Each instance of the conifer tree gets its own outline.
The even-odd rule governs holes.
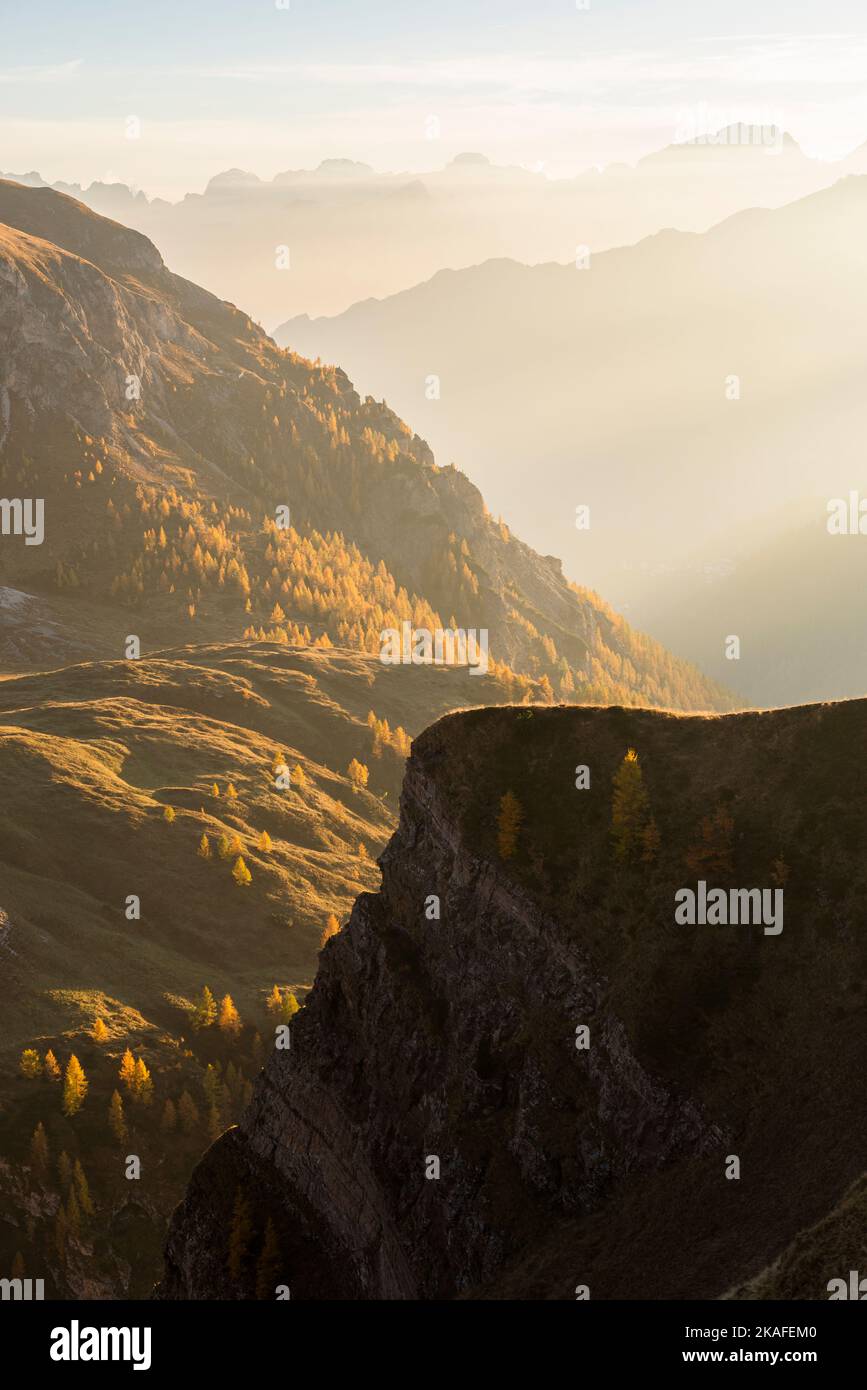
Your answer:
[[[258,848],[260,851],[267,852],[272,849],[272,841],[267,831],[263,830],[260,835],[258,841]]]
[[[98,1043],[103,1043],[109,1039],[110,1035],[109,1031],[105,1023],[101,1018],[97,1018],[94,1023],[91,1033],[92,1039]]]
[[[200,857],[207,859],[211,856],[210,843],[207,834],[203,833],[200,840],[197,852]]]
[[[244,861],[243,857],[239,856],[234,865],[232,872],[233,880],[240,886],[248,886],[252,881],[252,876]]]
[[[239,1013],[230,995],[226,994],[221,1002],[219,1026],[223,1033],[236,1039],[241,1031],[242,1025]]]
[[[50,1048],[44,1057],[43,1072],[44,1076],[50,1081],[59,1081],[61,1078],[61,1070],[55,1055]]]
[[[217,1005],[211,992],[206,985],[202,990],[202,994],[194,1012],[194,1027],[198,1030],[211,1026],[217,1020]]]
[[[59,1184],[61,1195],[65,1198],[67,1192],[72,1180],[72,1165],[68,1155],[64,1149],[60,1154],[57,1161]]]
[[[25,1049],[22,1053],[20,1058],[19,1067],[21,1074],[29,1079],[35,1079],[41,1075],[42,1069],[40,1058],[38,1052],[33,1049]]]
[[[218,854],[221,859],[226,860],[230,857],[231,851],[229,839],[225,833],[221,833],[218,840]]]
[[[134,1088],[135,1078],[135,1059],[129,1047],[127,1047],[123,1056],[119,1072],[119,1077],[121,1081],[126,1087],[128,1091],[132,1092]]]
[[[200,1123],[200,1115],[197,1107],[188,1092],[184,1091],[181,1096],[178,1105],[178,1111],[181,1128],[185,1134],[189,1135],[195,1132]]]
[[[63,1092],[63,1113],[68,1117],[72,1117],[81,1109],[88,1090],[88,1083],[83,1069],[76,1056],[72,1054],[67,1065],[64,1081]]]
[[[369,775],[369,770],[365,765],[355,758],[352,758],[348,766],[348,774],[350,782],[357,788],[366,787],[368,783]]]
[[[282,995],[279,986],[275,984],[266,1002],[266,1008],[269,1013],[278,1014],[282,1011]]]
[[[228,799],[237,799],[238,794],[234,784],[230,781],[227,786],[226,795]]]
[[[174,810],[171,806],[167,806],[163,813],[163,818],[168,824],[172,824],[176,818],[176,814]]]
[[[79,1207],[83,1218],[88,1219],[94,1215],[94,1207],[86,1176],[80,1160],[76,1158],[73,1171],[74,1189],[77,1196]]]
[[[281,1001],[281,1016],[284,1022],[289,1022],[294,1015],[299,1011],[299,1005],[294,992],[287,990]]]
[[[30,1163],[34,1177],[42,1183],[47,1178],[49,1169],[49,1146],[47,1136],[41,1120],[35,1128],[30,1145]]]
[[[133,1086],[133,1094],[136,1101],[146,1107],[150,1106],[153,1100],[154,1087],[150,1072],[141,1056],[135,1063],[135,1076]]]
[[[211,792],[212,796],[219,797],[220,795],[218,784],[215,781],[212,785]]]
[[[112,1095],[109,1107],[109,1126],[114,1136],[119,1143],[123,1144],[128,1136],[128,1131],[125,1120],[123,1108],[123,1101],[119,1092],[115,1089]]]
[[[500,799],[497,827],[497,842],[499,857],[504,860],[514,857],[516,853],[520,827],[523,817],[523,811],[517,798],[510,789]]]
[[[646,826],[648,814],[648,797],[638,756],[634,749],[630,748],[614,775],[611,832],[617,858],[623,862],[632,858],[641,846],[643,833]]]
[[[334,913],[328,915],[325,926],[320,937],[320,949],[325,946],[326,942],[334,936],[339,933],[340,929],[339,921]]]

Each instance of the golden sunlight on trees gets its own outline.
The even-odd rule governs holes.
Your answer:
[[[248,886],[252,881],[252,876],[244,861],[243,857],[239,856],[236,861],[233,867],[232,874],[234,881],[240,886]]]
[[[72,1117],[81,1109],[88,1090],[88,1083],[83,1069],[76,1056],[72,1054],[67,1065],[64,1081],[63,1092],[63,1113],[68,1117]]]
[[[230,995],[226,993],[221,1002],[219,1021],[219,1028],[224,1033],[236,1039],[240,1033],[242,1026],[240,1015]]]
[[[207,834],[203,833],[200,840],[197,852],[199,856],[206,859],[211,857],[210,843]]]
[[[30,1079],[34,1079],[40,1075],[42,1069],[39,1054],[34,1049],[26,1049],[22,1052],[19,1064],[19,1069],[22,1075]]]
[[[108,1028],[101,1018],[97,1018],[94,1023],[91,1032],[91,1038],[98,1043],[104,1043],[109,1039],[110,1035]]]
[[[267,852],[272,849],[272,843],[271,838],[266,830],[263,830],[258,839],[257,846],[260,851]]]
[[[174,810],[171,806],[167,806],[163,813],[163,819],[169,824],[173,824],[176,818],[176,814]]]
[[[139,1057],[135,1064],[135,1073],[132,1088],[132,1093],[135,1101],[148,1108],[153,1100],[154,1084],[149,1071],[143,1059]]]
[[[348,774],[350,782],[356,787],[366,787],[368,783],[369,771],[367,767],[355,758],[353,758],[348,765]]]
[[[128,1047],[124,1053],[119,1070],[118,1074],[121,1081],[126,1087],[128,1091],[132,1091],[135,1079],[135,1059],[130,1049]]]
[[[108,1116],[109,1127],[117,1142],[122,1143],[126,1140],[128,1133],[125,1121],[122,1096],[115,1088],[109,1105]]]
[[[43,1073],[46,1078],[51,1081],[59,1081],[61,1077],[61,1070],[59,1064],[53,1051],[49,1049],[45,1056],[43,1068]]]
[[[327,917],[325,926],[320,937],[320,948],[324,947],[327,941],[340,932],[340,927],[339,922],[335,914],[332,913]]]
[[[217,1006],[209,987],[204,986],[199,1001],[194,1010],[193,1025],[198,1030],[211,1026],[217,1020]]]

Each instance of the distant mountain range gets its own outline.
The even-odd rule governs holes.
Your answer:
[[[143,652],[168,643],[264,638],[346,645],[380,653],[380,632],[410,623],[428,630],[455,628],[489,631],[491,668],[505,699],[531,693],[648,702],[690,708],[725,707],[731,697],[627,627],[597,596],[566,583],[558,560],[536,554],[490,517],[476,488],[459,471],[437,467],[427,445],[386,407],[358,396],[341,370],[317,367],[278,348],[243,314],[167,270],[153,243],[59,193],[0,182],[0,326],[6,346],[0,369],[3,495],[44,500],[45,544],[29,546],[21,536],[2,539],[0,585],[51,601],[44,652],[31,660],[55,665],[82,654],[120,658],[130,631],[140,637]],[[14,632],[22,599],[3,609]],[[16,670],[21,650],[13,643],[9,663]]]
[[[860,694],[867,678],[862,637],[867,619],[867,540],[827,534],[827,503],[867,489],[863,446],[867,417],[862,381],[867,335],[867,178],[852,176],[783,208],[740,212],[703,234],[665,230],[630,247],[594,255],[586,269],[495,260],[461,271],[442,271],[424,284],[384,300],[362,302],[334,319],[295,318],[276,332],[277,340],[325,361],[339,360],[358,383],[413,418],[441,458],[466,466],[495,508],[516,519],[535,546],[562,555],[567,571],[587,577],[657,636],[729,680],[751,701],[777,703]],[[739,664],[723,655],[728,635],[743,639]],[[578,506],[589,506],[590,529],[578,529]]]
[[[151,236],[176,271],[240,306],[269,328],[296,314],[335,314],[361,299],[392,295],[446,268],[458,269],[497,256],[528,262],[573,262],[581,245],[596,251],[632,242],[667,227],[700,231],[743,207],[775,207],[827,185],[845,174],[867,172],[867,152],[860,150],[836,164],[808,158],[792,138],[777,128],[735,125],[697,142],[673,144],[631,166],[616,164],[566,179],[548,179],[542,170],[494,166],[481,154],[463,154],[445,167],[422,173],[381,173],[351,160],[328,159],[315,170],[286,171],[266,182],[250,172],[231,168],[212,179],[202,195],[191,193],[175,205],[116,183],[51,186]],[[33,186],[44,186],[40,174],[35,172],[5,176]]]

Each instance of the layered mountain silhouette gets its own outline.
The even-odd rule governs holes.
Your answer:
[[[132,190],[122,184],[52,185],[153,238],[174,269],[243,307],[270,329],[292,314],[337,314],[359,299],[394,294],[447,267],[461,268],[498,255],[528,262],[573,260],[579,244],[597,250],[632,242],[666,227],[700,231],[743,207],[775,207],[828,184],[846,172],[864,172],[858,164],[824,162],[807,157],[787,133],[776,127],[736,125],[708,133],[683,129],[674,143],[631,166],[616,164],[571,178],[552,179],[543,170],[494,165],[484,155],[467,153],[425,173],[382,173],[350,159],[327,159],[316,170],[289,170],[265,181],[249,171],[230,169],[212,178],[203,194],[189,194],[176,205]],[[34,185],[44,185],[39,173],[5,176]],[[431,140],[431,164],[436,162],[437,141]]]
[[[865,1126],[863,867],[865,788],[852,752],[864,735],[867,703],[857,702],[709,718],[620,710],[477,710],[446,717],[416,740],[406,771],[399,828],[381,858],[382,888],[359,897],[347,926],[324,950],[316,983],[290,1028],[292,1045],[275,1046],[244,1117],[205,1155],[172,1222],[160,1297],[186,1299],[274,1297],[381,1299],[706,1299],[755,1296],[820,1299],[861,1260]],[[717,888],[776,886],[786,905],[774,934],[754,923],[678,925],[675,894],[699,875]],[[628,746],[638,754],[641,815],[659,828],[653,852],[625,844],[611,791]],[[589,784],[576,791],[572,768],[579,759],[590,772]],[[504,836],[503,797],[518,807]]]
[[[292,320],[276,336],[304,352],[340,361],[364,390],[376,386],[399,411],[410,412],[440,457],[465,463],[494,506],[517,518],[534,545],[562,554],[568,570],[579,571],[679,651],[722,671],[747,698],[762,703],[860,694],[864,687],[863,644],[850,638],[864,627],[865,550],[856,538],[829,535],[827,503],[867,489],[860,441],[867,421],[860,379],[863,354],[867,179],[852,177],[778,210],[740,212],[701,236],[668,230],[628,248],[592,256],[586,268],[494,260],[464,271],[444,271],[420,286],[382,301],[363,302],[334,319]],[[795,576],[795,590],[812,589],[823,621],[797,623],[789,586]],[[739,666],[725,660],[725,640],[732,633],[743,639]],[[590,507],[590,529],[575,529],[576,506]],[[714,581],[734,568],[738,575],[724,587]]]
[[[0,378],[4,494],[44,500],[45,543],[29,546],[23,536],[5,536],[0,554],[0,582],[12,592],[44,592],[54,599],[46,650],[63,659],[63,636],[51,637],[61,595],[76,655],[85,634],[95,656],[124,656],[126,636],[137,635],[144,649],[169,642],[271,637],[355,646],[379,653],[381,630],[401,627],[489,629],[492,666],[510,696],[539,688],[690,708],[725,708],[727,694],[632,630],[597,597],[565,581],[558,560],[536,554],[490,516],[477,489],[458,470],[438,468],[427,445],[383,404],[359,397],[340,369],[316,366],[278,348],[240,312],[169,272],[151,242],[60,194],[0,183],[0,322],[8,343]],[[15,594],[4,610],[15,624]]]

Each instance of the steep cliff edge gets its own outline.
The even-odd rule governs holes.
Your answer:
[[[573,1297],[579,1283],[601,1298],[716,1297],[764,1269],[797,1234],[827,1213],[862,1170],[867,1127],[864,897],[867,790],[856,759],[867,729],[867,701],[758,713],[696,718],[617,708],[500,708],[449,715],[416,739],[405,777],[399,829],[382,857],[382,890],[359,897],[347,927],[326,947],[313,993],[291,1027],[291,1048],[273,1052],[245,1116],[205,1156],[171,1225],[161,1298],[245,1298],[267,1296],[282,1282],[299,1298]],[[674,893],[701,878],[711,887],[784,889],[784,930],[774,934],[759,925],[676,925]],[[657,828],[641,850],[618,860],[612,844],[612,782],[629,748],[637,749],[645,793],[637,818]],[[502,859],[500,799],[511,790],[521,807],[514,854]],[[262,1256],[269,1218],[280,1253]],[[587,1025],[590,1046],[576,1048],[576,1029]],[[576,788],[578,766],[589,768],[589,788]],[[726,1177],[732,1155],[740,1160],[740,1178]]]

